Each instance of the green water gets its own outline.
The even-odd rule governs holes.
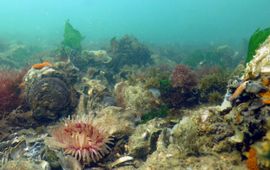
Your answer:
[[[269,18],[270,14],[269,6],[270,2],[269,0],[192,0],[92,0],[1,0],[0,3],[0,39],[6,39],[19,40],[25,42],[32,42],[54,46],[60,43],[63,37],[63,29],[65,21],[69,19],[74,26],[85,36],[85,42],[105,42],[115,36],[121,36],[125,34],[130,34],[135,36],[140,40],[152,43],[198,43],[236,43],[248,38],[258,27],[265,27],[270,26]]]

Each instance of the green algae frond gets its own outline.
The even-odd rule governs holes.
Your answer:
[[[249,40],[248,49],[246,60],[246,64],[247,63],[252,60],[254,55],[255,55],[256,51],[260,46],[267,38],[270,34],[270,27],[266,28],[262,30],[259,28],[253,33]]]
[[[64,41],[62,43],[65,47],[69,47],[75,50],[81,50],[81,42],[83,39],[84,38],[79,31],[74,28],[73,27],[70,23],[68,19],[65,24],[64,35]]]

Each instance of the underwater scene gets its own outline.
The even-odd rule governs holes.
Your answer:
[[[0,0],[0,159],[0,170],[223,170],[270,170],[270,19],[269,0],[152,0],[11,0]]]

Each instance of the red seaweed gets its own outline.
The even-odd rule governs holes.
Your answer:
[[[21,102],[21,96],[20,98],[21,91],[21,87],[22,79],[25,73],[25,71],[19,71],[3,69],[1,70],[0,71],[0,112],[1,114],[9,112],[11,112],[11,111],[19,106]]]
[[[180,65],[182,64],[178,65],[177,65],[173,71],[172,76],[172,86],[176,88],[177,87],[188,89],[190,89],[196,86],[198,82],[198,80],[197,76],[191,69],[184,65]]]

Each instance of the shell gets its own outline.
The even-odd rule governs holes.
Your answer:
[[[120,165],[121,164],[135,160],[134,159],[134,158],[130,156],[123,156],[125,157],[121,157],[114,162],[112,163],[110,167],[113,168]]]
[[[9,161],[23,159],[40,160],[40,156],[43,151],[45,146],[44,141],[44,140],[47,135],[47,133],[41,134],[36,134],[35,131],[31,130],[22,130],[17,133],[12,134],[8,136],[5,140],[0,142],[0,158],[1,162],[0,163],[0,167],[2,166]]]

